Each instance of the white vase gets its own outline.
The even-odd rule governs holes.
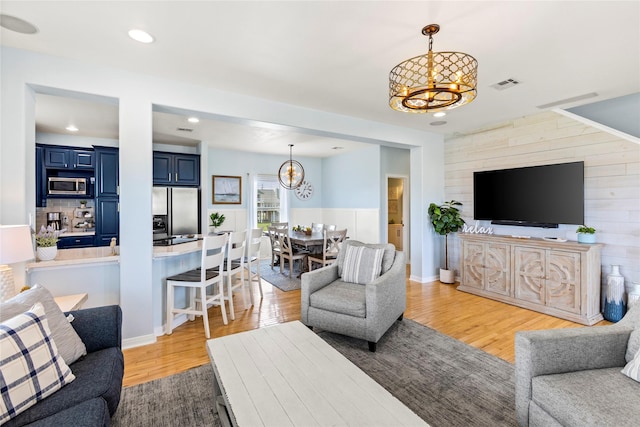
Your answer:
[[[640,284],[636,282],[634,282],[632,286],[632,288],[630,292],[628,292],[628,298],[627,309],[630,309],[633,305],[640,304]]]
[[[455,274],[454,270],[449,270],[440,268],[440,274],[439,278],[440,282],[447,284],[451,284],[455,283]]]
[[[42,261],[54,260],[57,255],[57,246],[44,247],[38,246],[36,251],[37,253],[37,258]]]
[[[618,265],[611,265],[611,271],[607,276],[607,284],[604,315],[605,319],[614,322],[621,320],[626,311],[626,305],[624,301],[625,288],[624,283],[624,277],[620,273]]]

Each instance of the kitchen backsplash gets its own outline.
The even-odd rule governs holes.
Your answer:
[[[47,226],[47,213],[52,212],[62,212],[63,229],[67,227],[68,231],[72,231],[74,215],[74,210],[81,207],[78,199],[59,199],[47,198],[47,207],[36,207],[36,231],[40,230],[41,226]],[[94,208],[94,201],[91,199],[87,199],[87,208]]]

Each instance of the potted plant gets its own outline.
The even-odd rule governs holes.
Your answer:
[[[58,232],[50,225],[46,229],[43,225],[35,237],[36,245],[37,246],[36,250],[37,258],[43,261],[53,260],[57,255]]]
[[[218,232],[218,228],[224,223],[225,219],[225,218],[224,214],[221,214],[217,212],[215,212],[211,214],[210,215],[211,224],[213,228],[213,232]]]
[[[80,208],[84,209],[85,207],[86,209],[87,201],[87,200],[80,200]]]
[[[440,281],[444,283],[455,283],[454,271],[448,269],[448,234],[459,231],[465,223],[461,217],[458,207],[463,204],[455,200],[451,200],[439,206],[434,203],[429,204],[428,214],[435,231],[439,234],[445,236],[445,268],[440,270]]]
[[[596,239],[595,238],[595,232],[596,232],[595,228],[584,225],[582,225],[577,228],[576,232],[577,234],[578,242],[583,243],[595,243]]]

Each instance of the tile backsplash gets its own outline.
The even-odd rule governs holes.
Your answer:
[[[74,209],[79,208],[80,204],[79,199],[57,199],[47,198],[47,207],[36,207],[36,231],[40,230],[41,226],[47,226],[47,213],[52,212],[62,212],[63,228],[68,228],[71,232],[72,223],[74,216]],[[94,208],[94,199],[87,199],[87,208]]]

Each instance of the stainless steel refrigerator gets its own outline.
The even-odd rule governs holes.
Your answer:
[[[153,187],[153,207],[154,239],[170,236],[194,234],[200,234],[200,218],[199,189],[195,188],[167,187]]]

